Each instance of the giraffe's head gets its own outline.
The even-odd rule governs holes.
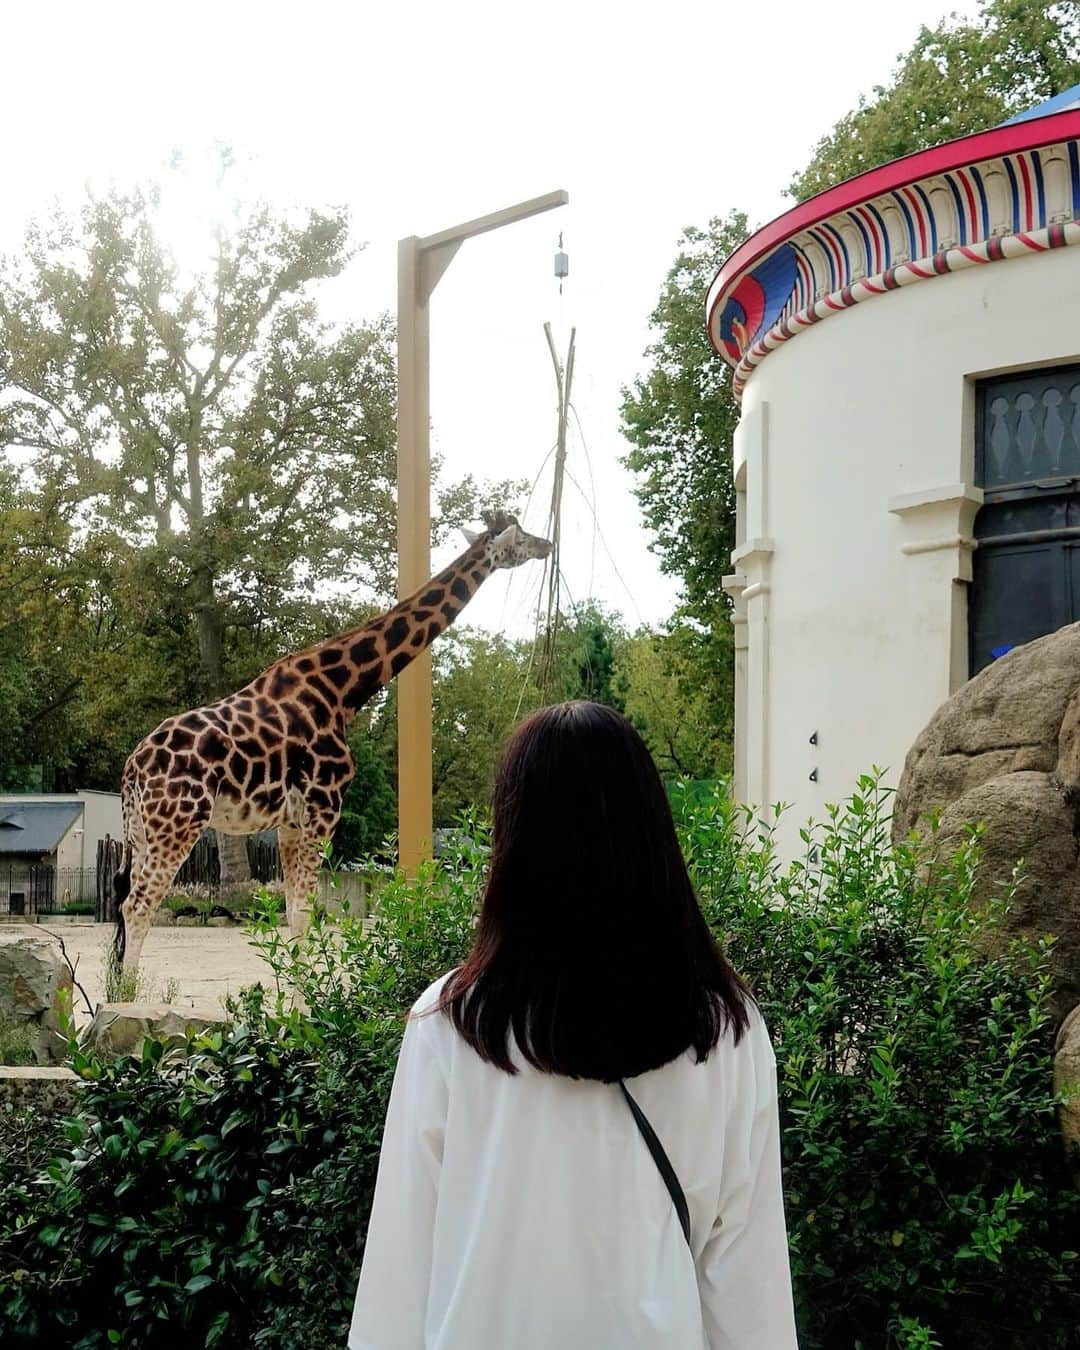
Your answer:
[[[484,515],[485,531],[479,535],[466,530],[465,534],[470,543],[480,544],[493,569],[515,567],[533,558],[545,558],[551,553],[552,545],[548,540],[527,533],[521,528],[517,518],[502,510]]]

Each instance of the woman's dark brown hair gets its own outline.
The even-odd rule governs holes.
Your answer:
[[[680,850],[667,797],[649,751],[628,720],[607,706],[573,701],[537,711],[517,728],[504,754],[494,793],[493,854],[474,946],[465,964],[449,975],[438,1005],[465,1039],[485,1060],[513,1074],[509,1033],[527,1060],[543,1071],[611,1082],[661,1066],[691,1048],[704,1060],[730,1025],[736,1041],[748,1025],[746,991],[718,948],[704,921]]]

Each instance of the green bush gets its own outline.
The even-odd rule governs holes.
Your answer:
[[[274,988],[247,990],[232,1007],[232,1025],[193,1039],[186,1059],[163,1060],[160,1045],[148,1044],[141,1058],[105,1062],[73,1050],[73,1064],[86,1080],[75,1116],[43,1162],[41,1154],[0,1167],[0,1344],[20,1347],[55,1344],[79,1350],[108,1346],[270,1347],[287,1350],[344,1344],[374,1184],[383,1119],[407,1008],[429,982],[459,960],[468,945],[481,859],[474,851],[408,884],[392,879],[381,888],[379,922],[370,930],[348,913],[334,926],[320,910],[302,941],[283,935],[269,899],[252,934],[272,965]]]
[[[931,1346],[1038,1349],[1074,1345],[1080,1310],[1076,1250],[1080,1237],[1080,1196],[1069,1189],[1051,1085],[1053,1028],[1044,1012],[1049,945],[990,942],[1012,895],[1008,887],[987,913],[971,903],[980,850],[977,829],[957,853],[944,856],[934,836],[893,849],[889,842],[887,799],[876,777],[866,777],[844,806],[831,808],[826,822],[803,832],[805,859],[783,870],[776,860],[772,828],[740,813],[722,791],[676,802],[686,850],[706,915],[756,992],[776,1044],[780,1085],[785,1184],[802,1350]]]
[[[19,1019],[0,1014],[0,1065],[9,1066],[27,1066],[34,1062],[33,1048],[34,1036],[34,1028],[24,1019]]]
[[[954,856],[942,856],[935,842],[889,847],[884,794],[867,778],[851,800],[806,834],[807,860],[782,869],[767,826],[734,809],[721,788],[673,791],[677,819],[706,914],[756,991],[776,1041],[792,1260],[803,1350],[913,1350],[917,1347],[1048,1350],[1073,1344],[1080,1315],[1074,1248],[1080,1225],[1080,1197],[1068,1189],[1051,1092],[1051,1031],[1043,1012],[1047,947],[988,946],[980,937],[1000,914],[976,916],[970,901],[978,860],[977,834]],[[320,912],[301,942],[279,930],[269,903],[253,932],[273,971],[270,989],[244,992],[228,1029],[194,1040],[187,1061],[167,1062],[155,1046],[138,1061],[73,1060],[87,1081],[76,1118],[34,1135],[0,1129],[0,1343],[6,1345],[271,1347],[292,1350],[344,1344],[373,1187],[385,1105],[407,1008],[430,980],[459,961],[469,944],[487,842],[473,821],[454,838],[464,849],[410,884],[390,877],[381,885],[374,924],[347,915],[335,926]]]
[[[73,900],[64,905],[61,912],[66,915],[79,916],[96,915],[96,903],[92,900]]]

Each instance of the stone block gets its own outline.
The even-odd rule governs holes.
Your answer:
[[[69,1069],[61,1067],[18,1067],[0,1066],[0,1101],[19,1107],[27,1107],[55,1114],[65,1114],[75,1109],[77,1092],[85,1082]]]
[[[183,1048],[188,1030],[198,1032],[226,1025],[228,1018],[221,1008],[212,1004],[190,1006],[162,1003],[108,1003],[99,1005],[92,1021],[83,1033],[82,1046],[105,1056],[116,1057],[141,1054],[144,1040],[148,1037],[162,1041],[168,1049]]]
[[[0,1017],[29,1025],[33,1032],[35,1057],[39,1063],[57,1062],[66,1052],[66,1045],[57,1034],[59,1022],[59,999],[62,992],[72,993],[71,971],[61,956],[58,942],[32,925],[5,925],[0,930]]]

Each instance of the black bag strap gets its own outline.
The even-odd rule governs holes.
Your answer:
[[[624,1081],[619,1080],[619,1085],[641,1134],[656,1164],[673,1202],[679,1222],[689,1247],[691,1240],[689,1211],[685,1196],[676,1174],[660,1141],[647,1118],[627,1088]]]

